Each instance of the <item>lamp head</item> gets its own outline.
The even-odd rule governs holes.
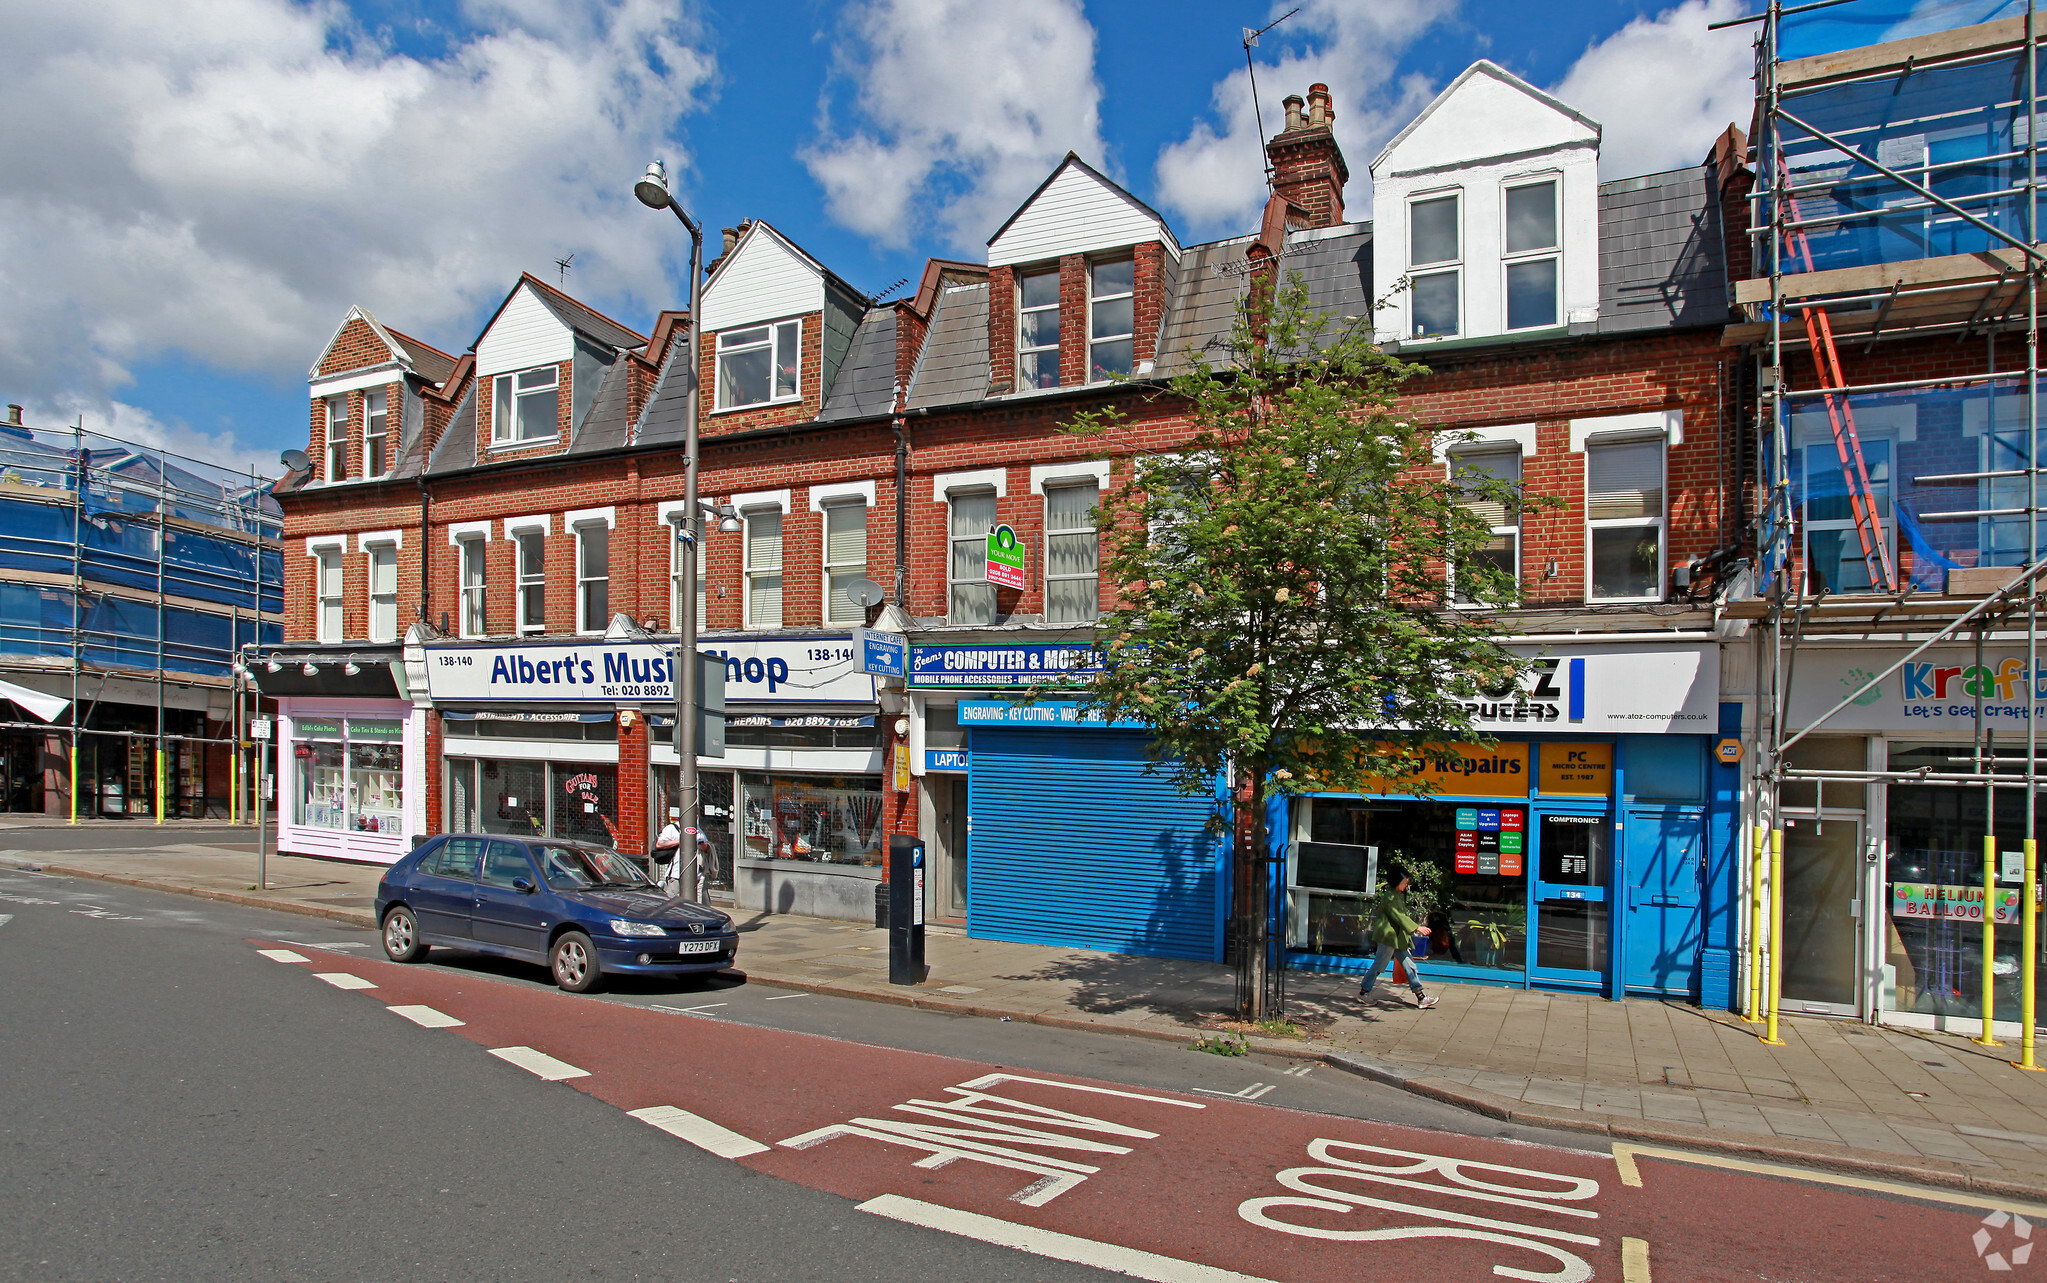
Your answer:
[[[282,665],[274,656],[267,661],[266,666],[267,671],[271,673],[276,673],[282,671]]]
[[[718,506],[717,512],[719,517],[718,528],[720,532],[729,533],[736,533],[744,530],[744,524],[735,507],[728,504]]]
[[[672,196],[670,192],[664,163],[658,159],[651,162],[642,178],[635,184],[634,193],[643,204],[653,209],[668,208],[672,203]]]
[[[317,676],[319,672],[319,668],[311,662],[307,662],[302,665],[301,671],[303,676],[310,677]]]
[[[361,671],[360,666],[352,660],[344,662],[343,670],[346,675],[353,676],[359,675]]]

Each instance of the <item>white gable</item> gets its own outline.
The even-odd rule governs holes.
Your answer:
[[[755,223],[720,267],[714,279],[706,284],[702,298],[703,328],[706,334],[824,309],[824,276],[820,269],[764,223]]]
[[[1177,258],[1179,247],[1168,229],[1127,195],[1078,164],[1069,161],[989,244],[989,266],[1003,266],[1126,247],[1150,241],[1162,241]]]
[[[571,360],[574,354],[573,332],[538,296],[530,285],[522,282],[476,345],[478,378]]]
[[[1383,149],[1370,168],[1375,179],[1573,146],[1597,148],[1601,128],[1588,118],[1483,59],[1468,68]]]

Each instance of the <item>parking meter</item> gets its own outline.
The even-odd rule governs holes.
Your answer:
[[[896,835],[889,838],[888,880],[889,884],[889,979],[891,984],[912,985],[921,983],[925,976],[924,925],[924,843],[915,837]]]

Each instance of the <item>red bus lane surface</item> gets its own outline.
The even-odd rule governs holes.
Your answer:
[[[341,971],[375,985],[347,995],[398,1009],[428,1036],[453,1034],[762,1173],[834,1193],[910,1221],[942,1208],[1223,1272],[1142,1276],[1311,1283],[1425,1277],[1439,1283],[1502,1278],[1554,1282],[1706,1279],[1955,1279],[1990,1276],[1989,1250],[2023,1273],[2026,1222],[1996,1227],[1994,1249],[1978,1250],[1987,1204],[1946,1206],[1642,1155],[1623,1165],[1610,1155],[1323,1116],[1226,1098],[1156,1090],[729,1023],[370,959],[327,955],[302,964],[324,978]],[[505,1068],[481,1057],[478,1074]]]

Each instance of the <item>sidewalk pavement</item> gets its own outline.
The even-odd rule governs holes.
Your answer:
[[[1810,1017],[1783,1018],[1784,1047],[1766,1047],[1738,1017],[1681,1003],[1638,999],[1617,1003],[1580,995],[1443,984],[1435,1010],[1418,1011],[1404,988],[1383,981],[1373,999],[1361,1001],[1349,977],[1293,973],[1286,1016],[1299,1030],[1248,1031],[1254,1051],[1316,1060],[1485,1114],[1533,1125],[1608,1134],[1618,1142],[1712,1150],[2019,1197],[2047,1198],[2047,1075],[2014,1069],[2015,1047],[1984,1048],[1965,1038]],[[888,985],[886,931],[788,915],[741,916],[741,969],[758,981],[930,1009],[1183,1041],[1230,1023],[1235,980],[1222,965],[979,940],[935,929],[927,935],[928,981],[914,988]],[[249,850],[190,841],[146,851],[21,851],[34,839],[0,829],[0,863],[290,911],[369,928],[379,868],[289,856],[270,857],[270,890],[258,892]]]

